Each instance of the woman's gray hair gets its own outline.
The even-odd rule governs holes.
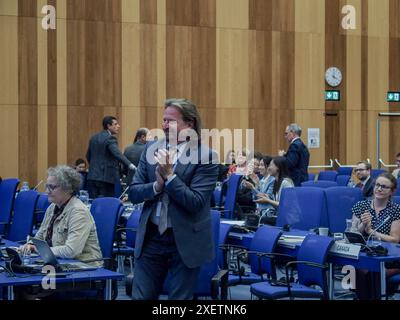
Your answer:
[[[81,178],[80,174],[76,170],[69,166],[65,165],[59,165],[55,167],[50,167],[47,172],[49,177],[50,176],[54,177],[62,190],[73,195],[78,193],[80,188]]]

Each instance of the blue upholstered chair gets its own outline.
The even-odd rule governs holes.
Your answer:
[[[314,181],[315,179],[315,174],[313,173],[308,173],[309,182],[310,181]]]
[[[3,179],[0,184],[0,234],[4,235],[7,233],[7,229],[10,223],[12,210],[13,210],[15,198],[15,194],[19,183],[19,179],[13,178],[9,179]]]
[[[255,283],[250,285],[250,293],[261,299],[279,299],[287,297],[291,299],[298,298],[312,298],[329,299],[328,288],[327,273],[328,265],[326,262],[328,251],[333,242],[332,238],[324,236],[311,235],[307,235],[300,248],[297,257],[297,261],[288,262],[285,267],[286,277],[285,281],[276,281],[272,280]],[[298,277],[298,282],[289,282],[289,269],[297,265]]]
[[[318,180],[316,181],[306,181],[301,183],[301,186],[304,187],[310,187],[323,188],[327,188],[334,187],[338,186],[337,182],[333,181],[323,180]]]
[[[336,176],[339,174],[335,171],[320,171],[318,175],[318,181],[336,181]]]
[[[112,259],[113,255],[113,246],[116,229],[117,222],[121,207],[122,203],[119,199],[110,197],[104,197],[95,199],[92,204],[90,210],[95,222],[97,233],[99,240],[100,247],[103,255],[103,258],[108,259]],[[107,267],[111,267],[110,265]]]
[[[236,207],[237,193],[242,177],[242,175],[232,174],[229,178],[227,184],[227,190],[226,194],[223,208],[214,208],[222,212],[222,216],[228,219],[233,219],[234,217],[235,209]]]
[[[45,193],[41,193],[43,194],[39,194],[39,197],[37,201],[35,215],[34,221],[36,226],[39,227],[39,226],[43,220],[47,209],[50,205],[50,203],[48,200],[48,195]]]
[[[263,275],[267,274],[268,277],[275,279],[276,275],[274,261],[275,256],[282,256],[274,252],[278,241],[282,233],[280,229],[264,225],[259,228],[255,233],[248,251],[243,251],[237,255],[237,260],[238,272],[235,274],[229,274],[228,285],[231,286],[241,284],[249,284],[262,281],[264,280]],[[246,273],[242,267],[241,269],[240,259],[242,255],[247,255],[249,260],[250,272]]]
[[[337,170],[338,175],[350,175],[350,176],[352,175],[353,167],[339,167]]]
[[[363,196],[360,188],[341,187],[336,187],[324,189],[325,194],[326,198],[328,219],[329,223],[329,230],[332,232],[344,232],[346,228],[346,219],[352,219],[352,214],[351,209],[357,202],[363,200]]]
[[[336,180],[337,185],[340,186],[347,186],[351,178],[351,176],[349,175],[337,175]]]
[[[114,255],[116,255],[117,259],[118,266],[117,271],[124,274],[124,257],[128,257],[130,264],[130,270],[133,274],[133,262],[134,250],[136,234],[139,223],[141,212],[140,210],[133,210],[131,214],[127,220],[125,227],[116,229],[117,235],[117,239],[121,239],[121,233],[125,231],[126,237],[125,243],[116,243],[116,247],[114,247]]]
[[[25,241],[27,236],[32,234],[33,225],[34,219],[34,215],[39,195],[38,191],[30,190],[28,191],[20,192],[15,200],[13,217],[10,226],[7,238],[8,239],[16,242]]]
[[[308,230],[320,227],[328,227],[328,222],[326,210],[326,204],[324,190],[320,188],[306,187],[295,187],[293,188],[287,188],[283,189],[281,194],[276,225],[282,228],[285,224],[289,224],[293,228],[304,230]]]
[[[400,205],[400,196],[392,196],[392,200],[395,204],[396,203]]]
[[[387,172],[386,170],[382,169],[372,169],[371,172],[371,177],[375,179],[382,173]]]

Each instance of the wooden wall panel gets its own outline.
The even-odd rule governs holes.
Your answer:
[[[216,3],[216,28],[230,28],[249,29],[249,0],[218,0]]]
[[[18,16],[18,1],[12,0],[2,0],[0,3],[0,16]]]
[[[156,24],[157,22],[157,0],[140,0],[140,23],[147,24]]]
[[[20,1],[18,3],[18,11],[19,15],[18,22],[18,99],[19,106],[18,119],[19,124],[18,147],[19,178],[24,181],[28,181],[30,185],[35,185],[37,181],[38,147],[38,125],[37,121],[38,89],[38,44],[36,10],[36,1]]]
[[[140,106],[156,106],[159,102],[155,99],[157,99],[157,26],[151,25],[142,25],[140,31],[140,101]]]
[[[67,81],[67,9],[67,5],[66,1],[57,0],[57,27],[56,31],[57,69],[57,105],[49,105],[48,122],[48,132],[53,133],[48,135],[48,144],[50,152],[48,154],[48,162],[49,166],[53,166],[59,163],[67,163]],[[50,49],[54,48],[50,43],[49,48]],[[49,98],[49,102],[53,99]]]
[[[400,5],[398,0],[97,0],[1,0],[0,5],[0,68],[3,76],[0,80],[0,114],[8,120],[7,128],[19,128],[18,135],[11,136],[4,129],[6,153],[19,161],[10,164],[5,155],[0,157],[2,176],[17,175],[33,184],[42,177],[47,166],[71,162],[85,154],[89,137],[101,129],[101,118],[107,114],[117,115],[122,126],[119,141],[121,150],[130,143],[137,128],[144,126],[151,128],[160,127],[163,111],[163,100],[172,97],[189,97],[198,105],[205,128],[250,128],[255,130],[255,148],[273,155],[280,149],[287,149],[287,144],[282,133],[289,122],[298,122],[303,128],[303,140],[307,141],[307,128],[321,128],[321,147],[311,150],[311,164],[326,164],[330,157],[338,157],[342,163],[354,163],[360,159],[369,158],[376,164],[376,116],[380,111],[398,111],[399,103],[388,104],[385,99],[387,90],[400,91],[400,77],[397,71],[400,65]],[[399,119],[387,119],[382,127],[381,138],[382,157],[389,163],[400,149]],[[340,67],[344,76],[340,89],[342,100],[338,103],[325,103],[323,99],[325,69],[332,65]],[[57,6],[57,29],[45,31],[39,26],[42,18],[41,7],[46,4]],[[346,3],[356,7],[357,30],[343,30],[341,9]],[[337,116],[325,117],[324,112],[331,112]]]
[[[200,27],[195,27],[192,29],[191,58],[191,98],[199,108],[206,108],[210,111],[216,108],[216,34],[215,29]],[[203,123],[208,127],[215,127],[215,116],[214,121]],[[215,110],[211,113],[215,115]]]
[[[400,69],[400,22],[398,18],[400,13],[400,2],[395,0],[390,0],[389,5],[389,46],[389,91],[400,91],[400,73],[395,71]],[[400,130],[400,117],[390,118],[389,137],[388,143],[389,147],[389,153],[388,158],[383,159],[385,163],[393,163],[395,157],[400,151],[400,138],[399,134]],[[389,103],[389,112],[398,112],[400,109],[400,103]]]
[[[167,87],[166,92],[168,97],[190,97],[192,93],[192,28],[184,26],[167,26],[166,33],[166,59]]]
[[[142,0],[121,0],[121,21],[124,22],[136,23],[140,23],[140,8]]]
[[[16,17],[0,16],[0,43],[5,44],[0,51],[0,68],[2,75],[0,78],[0,105],[18,105],[18,54],[16,54],[18,51],[18,20]]]
[[[249,45],[249,32],[245,30],[231,29],[217,29],[216,41],[217,61],[216,65],[217,91],[217,108],[242,108],[248,105],[248,84],[249,62],[249,55],[248,51]],[[236,45],[240,42],[241,46]],[[219,126],[218,119],[216,124]]]
[[[17,105],[0,105],[0,116],[3,120],[3,124],[0,128],[1,143],[2,147],[2,152],[0,156],[0,176],[3,178],[11,178],[20,177],[19,166],[19,140],[18,135],[20,129],[19,126],[19,111]]]

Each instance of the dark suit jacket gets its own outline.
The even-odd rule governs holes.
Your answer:
[[[363,189],[362,188],[363,196],[366,198],[368,198],[372,196],[373,194],[375,182],[375,178],[374,180],[371,176],[366,183]]]
[[[117,138],[109,133],[106,129],[92,136],[90,140],[86,156],[89,164],[89,171],[87,179],[115,184],[116,180],[120,178],[119,169],[119,162],[123,163],[125,166],[129,166],[131,163],[121,152],[118,147]]]
[[[139,141],[137,141],[137,142],[129,146],[124,150],[124,154],[128,159],[130,161],[137,167],[138,166],[141,155],[145,148],[146,144]],[[128,184],[130,184],[133,178],[135,171],[129,169],[127,173],[126,171],[127,176],[127,180]]]
[[[218,176],[218,164],[206,164],[202,163],[196,164],[183,164],[178,162],[174,171],[176,177],[163,189],[169,195],[168,216],[170,217],[177,249],[185,265],[191,268],[199,267],[205,262],[212,260],[215,256],[214,243],[211,228],[210,201]],[[141,157],[138,168],[129,191],[129,199],[134,203],[140,203],[145,201],[139,224],[135,245],[135,258],[140,257],[145,236],[146,226],[153,211],[156,207],[160,195],[154,196],[153,184],[156,180],[155,172],[156,164],[152,164],[146,161],[146,154],[149,153],[150,160],[157,148],[162,148],[162,141],[148,143]],[[207,146],[195,147],[198,152],[198,158],[206,160],[215,155]]]
[[[295,186],[300,186],[302,182],[309,180],[308,179],[308,168],[310,155],[308,150],[304,143],[303,143],[301,139],[297,139],[291,143],[285,156],[288,166],[290,178],[293,180]]]

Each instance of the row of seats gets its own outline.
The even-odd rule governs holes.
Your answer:
[[[319,180],[332,181],[337,181],[337,177],[340,176],[351,176],[352,174],[353,168],[351,167],[340,167],[336,172],[335,170],[323,171],[319,172],[318,175],[317,175],[313,173],[309,173],[309,180],[314,181],[316,177],[319,182]],[[387,171],[383,169],[372,169],[371,171],[371,175],[374,179],[382,173]]]

